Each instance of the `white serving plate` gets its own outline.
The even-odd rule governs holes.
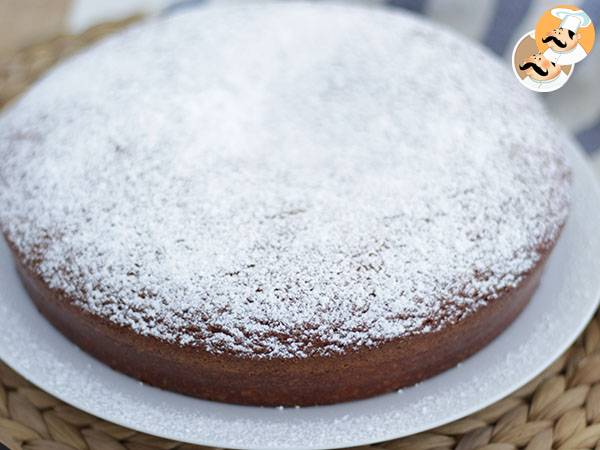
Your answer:
[[[578,150],[570,150],[574,178],[573,203],[569,221],[549,261],[540,287],[530,304],[513,324],[487,347],[455,368],[410,388],[366,400],[319,407],[282,409],[238,406],[200,400],[153,388],[112,370],[81,351],[55,330],[35,309],[16,276],[7,247],[0,242],[0,358],[37,386],[76,407],[109,421],[144,432],[179,441],[238,449],[327,449],[366,444],[405,436],[450,422],[492,404],[526,383],[554,361],[582,331],[596,309],[600,293],[600,193],[595,176],[583,155]]]

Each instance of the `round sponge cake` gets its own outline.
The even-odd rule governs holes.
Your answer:
[[[283,2],[246,6],[213,6],[145,23],[109,39],[58,67],[29,91],[0,121],[0,227],[8,242],[25,285],[40,311],[65,335],[106,364],[151,384],[208,399],[256,405],[313,405],[362,398],[409,385],[456,364],[498,335],[529,301],[539,281],[543,265],[566,220],[569,200],[569,171],[562,149],[569,144],[534,97],[523,90],[506,67],[479,47],[407,14],[357,7]]]

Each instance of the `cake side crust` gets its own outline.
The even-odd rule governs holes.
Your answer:
[[[497,336],[514,320],[527,304],[538,286],[546,258],[539,262],[516,289],[507,290],[501,297],[456,323],[435,332],[394,339],[376,347],[351,350],[339,355],[287,359],[277,358],[253,358],[246,355],[214,354],[199,347],[181,346],[152,337],[138,334],[130,329],[116,325],[105,318],[88,313],[51,289],[15,256],[16,267],[25,287],[40,312],[64,335],[84,350],[113,368],[151,385],[204,399],[240,404],[270,406],[304,406],[335,403],[365,398],[405,387],[437,374],[453,366],[481,349]]]

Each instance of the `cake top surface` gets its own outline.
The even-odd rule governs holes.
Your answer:
[[[69,296],[79,307],[143,334],[184,345],[205,347],[209,352],[285,358],[335,353],[448,326],[517,286],[557,238],[567,214],[569,181],[563,146],[569,145],[533,96],[520,88],[506,67],[478,47],[412,16],[379,10],[306,3],[210,7],[146,23],[111,38],[58,67],[34,87],[0,120],[0,227],[31,268],[54,289]]]

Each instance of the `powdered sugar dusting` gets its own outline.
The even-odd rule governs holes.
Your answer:
[[[298,357],[333,353],[410,334],[427,332],[455,322],[518,284],[556,237],[568,213],[568,174],[562,149],[564,142],[537,101],[518,87],[508,70],[481,49],[402,14],[315,4],[290,3],[243,7],[214,7],[150,23],[114,37],[63,65],[37,85],[1,120],[0,223],[5,234],[51,287],[71,295],[80,307],[144,334],[186,345],[200,345],[215,353],[232,352],[273,357]]]

